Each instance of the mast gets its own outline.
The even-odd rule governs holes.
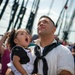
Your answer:
[[[2,4],[3,0],[0,0],[0,6]]]
[[[10,0],[6,0],[5,5],[4,5],[0,15],[0,19],[1,19],[3,15],[6,8],[9,1]],[[0,5],[2,2],[2,0],[1,0]]]
[[[72,5],[73,1],[71,1],[69,5],[68,11],[67,11],[65,23],[63,31],[63,40],[67,40],[68,38],[69,32],[70,34],[70,29],[73,24],[72,25],[75,15],[75,9],[73,10],[72,15],[70,15],[72,7]],[[69,18],[68,18],[68,16],[72,16]],[[71,19],[69,20],[67,19]],[[70,13],[69,14],[69,12],[70,12]]]
[[[32,29],[34,20],[38,9],[38,6],[40,2],[40,0],[34,0],[32,6],[30,14],[26,28],[32,33]]]
[[[8,32],[11,26],[14,21],[15,16],[18,9],[19,4],[19,0],[17,1],[18,0],[14,0],[14,3],[12,7],[10,20],[9,23],[7,30]]]
[[[68,34],[70,33],[70,29],[73,24],[72,25],[75,15],[75,8],[74,10],[70,20],[69,25],[66,27],[64,28],[68,28],[63,31],[64,35],[63,36],[63,40],[69,39],[68,38]]]
[[[58,33],[58,37],[60,35],[60,31],[62,27],[64,18],[65,17],[65,13],[68,7],[67,6],[68,0],[67,0],[61,11],[57,21],[56,23],[56,27],[59,27]]]
[[[54,0],[52,0],[52,1],[49,8],[49,13],[48,11],[47,15],[50,15],[51,10]]]
[[[23,18],[24,18],[24,15],[26,11],[26,7],[28,3],[29,0],[27,0],[26,4],[25,5],[24,7],[24,0],[23,0],[20,11],[18,15],[17,19],[14,26],[15,27],[18,21],[19,18],[19,21],[20,19],[19,24],[17,28],[18,29],[21,27]]]

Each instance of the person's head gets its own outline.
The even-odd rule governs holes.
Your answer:
[[[35,33],[32,37],[32,41],[33,41],[39,38],[40,37],[36,34]]]
[[[38,33],[40,36],[43,35],[54,35],[54,33],[56,29],[56,27],[54,23],[50,17],[43,15],[45,16],[41,16],[39,20],[37,29]]]
[[[9,41],[11,50],[14,46],[19,45],[17,46],[21,46],[27,48],[30,43],[30,38],[28,33],[25,29],[21,29],[15,30],[13,29],[10,34]]]
[[[73,52],[75,52],[75,46],[73,46],[72,51]]]

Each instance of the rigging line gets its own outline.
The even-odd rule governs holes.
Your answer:
[[[20,8],[19,12],[17,16],[17,18],[13,27],[14,29],[16,27],[19,17],[20,19],[20,14],[21,14],[24,3],[24,0],[23,0]]]
[[[25,10],[27,9],[25,9],[27,5],[28,1],[28,0],[26,2],[25,7],[24,4],[25,3],[24,0],[23,1],[21,5],[21,7],[17,16],[17,19],[16,20],[13,28],[15,28],[17,24],[19,19],[20,19],[21,22],[20,16],[21,14],[21,18],[23,13],[25,14]],[[23,15],[23,17],[24,17],[24,16]]]
[[[59,36],[60,35],[60,31],[62,27],[62,25],[63,19],[61,17],[63,12],[65,13],[65,11],[67,8],[67,4],[69,0],[67,0],[61,11],[57,21],[56,23],[56,27],[58,27],[58,24],[59,26],[58,35]],[[61,21],[61,18],[62,20],[62,21],[60,25],[59,24],[60,21]],[[64,15],[63,13],[63,17],[64,19]]]
[[[2,4],[3,0],[0,0],[0,6]]]
[[[22,21],[26,10],[25,6],[24,9],[22,17],[20,17],[20,21],[19,25],[17,29],[19,29],[21,27]]]
[[[32,35],[32,30],[34,19],[38,9],[38,7],[40,0],[38,0],[38,2],[36,6],[35,13],[31,10],[34,8],[34,7],[37,0],[36,1],[34,0],[32,6],[30,13],[30,14],[27,25],[26,26],[26,27],[30,32]]]
[[[59,37],[60,33],[62,26],[63,21],[65,14],[64,15],[65,11],[65,9],[62,13],[61,17],[62,15],[62,18],[60,23],[59,32],[58,30],[58,35]]]
[[[49,13],[48,11],[47,15],[50,15],[51,10],[54,0],[52,0],[51,4],[49,8]]]
[[[67,4],[69,0],[67,0],[60,13],[56,24],[56,27],[58,27],[58,23],[61,17],[62,12],[64,11]]]
[[[71,26],[73,25],[73,21],[75,16],[75,8],[71,17],[71,20],[69,22],[68,27],[66,26],[67,29],[64,31],[64,40],[68,39],[68,35],[70,32]]]
[[[75,10],[74,8],[73,14],[70,21],[68,29],[68,32],[70,28],[73,24],[72,25],[75,15]]]
[[[19,0],[18,1],[14,0],[14,3],[12,7],[10,19],[9,24],[7,30],[8,32],[10,28],[12,23],[13,23],[16,13],[18,9],[19,4]]]
[[[5,4],[0,15],[0,19],[1,19],[3,15],[7,5],[9,1],[10,0],[6,0]]]
[[[26,7],[28,3],[28,2],[27,0],[25,7],[23,3],[23,5],[22,10],[20,16],[21,14],[20,18],[19,16],[20,22],[17,28],[18,29],[21,27],[22,21],[24,17],[24,15],[26,11]]]
[[[66,17],[67,20],[69,15],[70,16],[69,14],[72,8],[73,1],[72,0],[68,6],[69,6]],[[65,23],[65,27],[63,28],[68,28],[66,24],[68,23]],[[72,15],[70,18],[71,20]],[[65,20],[65,22],[66,22],[66,21]]]
[[[36,1],[34,8],[36,9],[32,12],[37,13],[38,8],[40,1],[41,0],[36,0],[37,2]]]
[[[75,9],[74,9],[73,13],[68,24],[68,27],[67,25],[63,27],[66,29],[64,31],[65,41],[68,37],[69,32],[70,33],[71,26],[73,25],[73,21],[75,16]],[[66,17],[70,15],[68,13]],[[70,11],[71,7],[70,8],[68,12]],[[69,6],[70,6],[72,2],[71,2]]]
[[[27,6],[27,5],[29,1],[30,0],[27,0],[25,6],[26,8]]]

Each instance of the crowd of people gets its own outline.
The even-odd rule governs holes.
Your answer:
[[[60,40],[57,36],[54,35],[54,34],[56,30],[56,26],[52,19],[49,17],[45,15],[41,16],[38,22],[37,28],[37,32],[38,34],[33,37],[31,35],[28,31],[29,30],[24,29],[20,29],[22,28],[15,30],[14,28],[9,34],[8,32],[1,38],[0,43],[0,48],[1,60],[2,68],[1,75],[75,75],[75,48],[75,44],[70,45],[72,44],[66,43],[66,41],[65,40],[61,41]],[[4,44],[5,41],[5,46]]]

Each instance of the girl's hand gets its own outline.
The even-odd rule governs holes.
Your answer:
[[[10,33],[8,32],[5,33],[6,39],[8,37]]]

